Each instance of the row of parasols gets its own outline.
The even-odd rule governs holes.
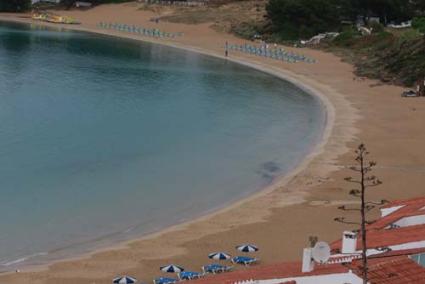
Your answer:
[[[186,271],[183,267],[176,265],[172,264],[160,267],[160,271],[167,273],[175,273],[177,276],[177,278],[167,277],[160,277],[153,280],[153,284],[171,284],[176,283],[183,280],[191,280],[200,278],[204,276],[209,273],[214,274],[226,272],[231,271],[234,267],[215,263],[202,266],[202,272]],[[245,256],[237,256],[233,257],[225,252],[215,252],[208,255],[210,259],[221,261],[230,261],[235,264],[249,265],[258,262],[258,259],[256,258]],[[137,279],[129,276],[116,277],[118,278],[113,279],[113,284],[130,284],[137,283]],[[250,244],[236,246],[236,250],[247,253],[255,252],[259,250],[257,246]]]
[[[291,52],[287,51],[282,48],[275,48],[271,49],[264,45],[258,46],[247,44],[240,45],[238,44],[230,44],[226,43],[225,49],[230,50],[237,51],[254,55],[259,56],[265,57],[277,60],[279,60],[291,63],[301,62],[312,63],[316,63],[316,60],[308,57],[304,55]]]
[[[175,38],[180,36],[184,36],[182,32],[178,32],[174,33],[164,32],[158,29],[145,28],[140,26],[131,25],[116,23],[111,23],[101,22],[96,26],[103,29],[114,30],[122,32],[126,32],[138,35],[143,36],[158,38]]]

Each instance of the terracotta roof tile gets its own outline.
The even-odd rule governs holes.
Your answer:
[[[368,268],[369,267],[368,277],[371,284],[425,284],[425,268],[422,267],[405,255],[406,256],[402,256],[379,258],[369,260]],[[361,275],[361,272],[358,267],[353,270],[357,275]],[[358,266],[360,261],[357,261]]]
[[[314,271],[307,273],[301,273],[301,262],[287,262],[276,264],[253,267],[249,269],[236,271],[217,275],[209,275],[202,279],[191,281],[194,284],[233,284],[234,282],[255,279],[273,279],[286,278],[300,276],[322,275],[326,274],[341,273],[348,272],[348,268],[340,264],[324,265],[316,265]]]
[[[388,208],[403,205],[413,205],[422,204],[422,206],[425,206],[425,197],[417,197],[419,198],[415,198],[406,200],[398,200],[392,201],[386,205],[381,208]]]
[[[405,206],[384,217],[379,219],[375,222],[367,227],[369,228],[367,229],[382,229],[395,222],[401,219],[401,218],[418,215],[425,215],[425,210],[423,210],[423,209],[425,205],[425,198],[423,198],[423,201],[415,201],[409,200],[404,203]]]
[[[421,241],[425,240],[425,225],[417,225],[415,226],[411,226],[400,228],[395,229],[373,230],[368,230],[367,235],[367,244],[368,248],[372,248],[389,246],[412,242]],[[331,246],[332,250],[340,249],[343,241],[339,240],[332,243]],[[361,238],[359,235],[357,243],[357,250],[362,248],[361,242]]]

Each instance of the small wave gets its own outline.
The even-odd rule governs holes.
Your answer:
[[[48,253],[46,252],[39,252],[41,253],[30,254],[32,255],[25,256],[21,258],[9,261],[4,261],[0,263],[1,266],[10,266],[27,261],[27,260],[35,257],[48,255]]]

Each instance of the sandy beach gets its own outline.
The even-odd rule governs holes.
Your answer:
[[[18,273],[6,273],[0,276],[0,283],[108,283],[115,275],[128,274],[147,283],[160,274],[158,267],[172,262],[196,271],[208,261],[207,254],[215,250],[234,252],[234,245],[250,241],[261,247],[258,256],[263,264],[287,260],[300,260],[303,247],[308,244],[308,236],[314,235],[325,241],[332,241],[338,238],[346,227],[333,221],[334,217],[348,214],[337,209],[338,205],[356,202],[347,195],[351,187],[343,179],[352,173],[346,168],[353,163],[353,150],[359,143],[365,142],[371,153],[371,158],[378,162],[375,173],[385,184],[370,191],[367,197],[377,200],[386,199],[390,200],[422,196],[425,192],[422,184],[425,171],[425,152],[422,148],[425,135],[423,128],[425,117],[425,100],[421,98],[401,98],[402,87],[382,84],[378,81],[355,77],[354,67],[332,54],[316,50],[286,48],[316,59],[316,64],[299,63],[291,64],[231,51],[228,59],[289,80],[311,93],[320,97],[327,111],[328,124],[323,140],[293,173],[278,180],[270,187],[248,198],[220,211],[139,239],[78,258],[55,263],[45,267],[29,268]],[[138,9],[137,3],[114,5],[103,5],[87,11],[65,11],[60,13],[74,17],[83,24],[66,28],[150,41],[224,58],[224,42],[241,43],[247,42],[231,35],[215,31],[207,24],[191,25],[162,22],[156,23],[149,20],[157,13]],[[116,22],[160,29],[167,32],[183,32],[184,36],[172,40],[141,38],[130,34],[99,29],[96,25],[100,22]],[[33,23],[28,15],[0,14],[0,19]]]

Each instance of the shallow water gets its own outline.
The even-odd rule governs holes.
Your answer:
[[[14,269],[19,266],[65,257],[117,241],[141,235],[213,210],[252,193],[271,183],[277,176],[287,173],[301,161],[321,136],[325,118],[319,101],[289,83],[263,73],[222,60],[167,47],[77,32],[48,30],[33,26],[0,23],[0,270]]]

